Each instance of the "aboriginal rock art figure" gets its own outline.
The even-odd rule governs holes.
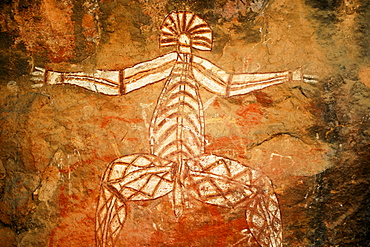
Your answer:
[[[204,203],[230,208],[243,207],[246,217],[246,226],[259,246],[282,246],[282,225],[279,204],[270,180],[265,174],[230,159],[205,153],[204,120],[202,102],[199,93],[200,86],[215,94],[228,97],[245,94],[271,86],[291,81],[304,79],[300,70],[271,73],[227,73],[209,61],[193,54],[192,49],[209,51],[212,47],[212,31],[209,25],[197,15],[186,11],[177,11],[171,13],[165,18],[161,27],[160,46],[176,46],[176,51],[119,71],[104,71],[100,70],[93,74],[82,73],[66,73],[49,71],[39,68],[33,75],[43,76],[47,84],[72,84],[107,95],[123,95],[153,83],[165,80],[164,87],[157,102],[150,126],[150,153],[129,155],[118,158],[109,164],[102,178],[100,196],[96,213],[96,246],[112,246],[123,228],[127,215],[126,201],[154,200],[170,193],[175,217],[181,217],[187,196]]]

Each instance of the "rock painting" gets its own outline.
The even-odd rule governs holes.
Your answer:
[[[250,236],[261,246],[282,246],[282,222],[279,203],[270,180],[264,173],[228,158],[205,153],[205,124],[202,103],[198,87],[203,87],[214,94],[225,97],[245,94],[271,86],[292,81],[314,80],[314,77],[303,75],[300,69],[273,73],[228,73],[208,60],[193,54],[193,49],[211,51],[213,40],[211,27],[199,16],[187,11],[171,12],[164,20],[160,32],[160,47],[175,46],[176,51],[119,71],[107,71],[99,70],[94,73],[69,73],[46,70],[39,68],[33,73],[35,80],[42,80],[48,84],[72,84],[99,93],[110,95],[124,95],[153,83],[164,81],[164,86],[156,105],[150,126],[150,152],[123,156],[111,162],[106,169],[102,178],[100,196],[96,211],[96,246],[114,246],[116,240],[123,231],[127,214],[126,202],[152,200],[169,195],[175,217],[182,217],[186,202],[190,197],[203,203],[229,208],[239,207],[245,210],[245,226]]]

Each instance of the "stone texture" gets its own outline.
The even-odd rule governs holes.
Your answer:
[[[217,97],[202,89],[201,94],[205,109],[207,152],[232,158],[266,173],[272,180],[281,205],[284,228],[284,246],[369,246],[369,212],[370,74],[369,62],[370,32],[370,2],[365,0],[347,1],[267,1],[181,1],[79,0],[73,1],[39,0],[35,1],[4,1],[0,3],[0,92],[0,242],[5,246],[94,246],[94,221],[101,176],[108,163],[121,155],[149,152],[148,127],[155,104],[163,84],[155,84],[121,97],[106,97],[72,86],[46,86],[34,89],[29,73],[36,66],[68,71],[93,71],[97,69],[120,69],[155,57],[172,49],[158,49],[158,30],[164,16],[172,10],[183,9],[194,11],[208,21],[213,28],[215,40],[213,52],[198,53],[228,71],[239,72],[260,72],[301,68],[307,73],[319,76],[318,83],[297,82],[276,86],[247,95],[228,98]],[[167,197],[156,201],[131,203],[127,226],[119,240],[119,246],[217,246],[229,246],[232,242],[238,246],[254,246],[253,241],[243,240],[243,212],[210,206],[193,200],[183,219],[175,219]]]

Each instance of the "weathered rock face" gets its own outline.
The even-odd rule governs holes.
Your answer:
[[[245,95],[226,98],[215,96],[201,87],[200,92],[205,110],[206,152],[230,158],[267,174],[273,183],[282,211],[284,246],[369,246],[369,214],[370,72],[370,2],[365,0],[319,1],[314,0],[284,1],[179,1],[82,0],[70,1],[43,0],[31,1],[18,0],[0,2],[0,88],[0,242],[5,246],[95,246],[95,212],[99,195],[101,178],[108,164],[115,159],[124,155],[149,152],[149,124],[164,82],[153,84],[123,96],[107,96],[69,85],[35,85],[30,75],[35,66],[61,71],[79,71],[90,72],[100,69],[119,70],[170,52],[173,48],[159,48],[159,28],[165,16],[173,10],[187,10],[195,12],[211,25],[214,37],[214,49],[210,52],[195,52],[200,56],[211,61],[227,71],[236,73],[293,70],[301,66],[305,73],[318,76],[319,80],[313,83],[293,82],[274,86]],[[176,218],[172,209],[171,199],[169,195],[156,200],[128,203],[127,219],[116,246],[255,246],[257,242],[244,236],[245,218],[243,210],[211,206],[190,198],[182,217]]]

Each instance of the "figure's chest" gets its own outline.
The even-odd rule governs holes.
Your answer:
[[[191,62],[189,61],[184,62],[179,60],[175,65],[171,73],[167,79],[161,94],[158,100],[157,109],[162,111],[157,112],[159,118],[163,112],[163,117],[168,117],[168,114],[175,114],[179,117],[186,117],[194,114],[199,116],[199,112],[203,110],[202,105],[201,99],[199,93],[199,88],[198,83],[195,79],[192,72]]]
[[[161,94],[158,100],[151,127],[151,141],[154,154],[170,160],[177,160],[194,157],[201,154],[204,148],[204,125],[202,104],[199,92],[198,84],[191,71],[191,63],[178,62],[174,67],[164,86]]]

